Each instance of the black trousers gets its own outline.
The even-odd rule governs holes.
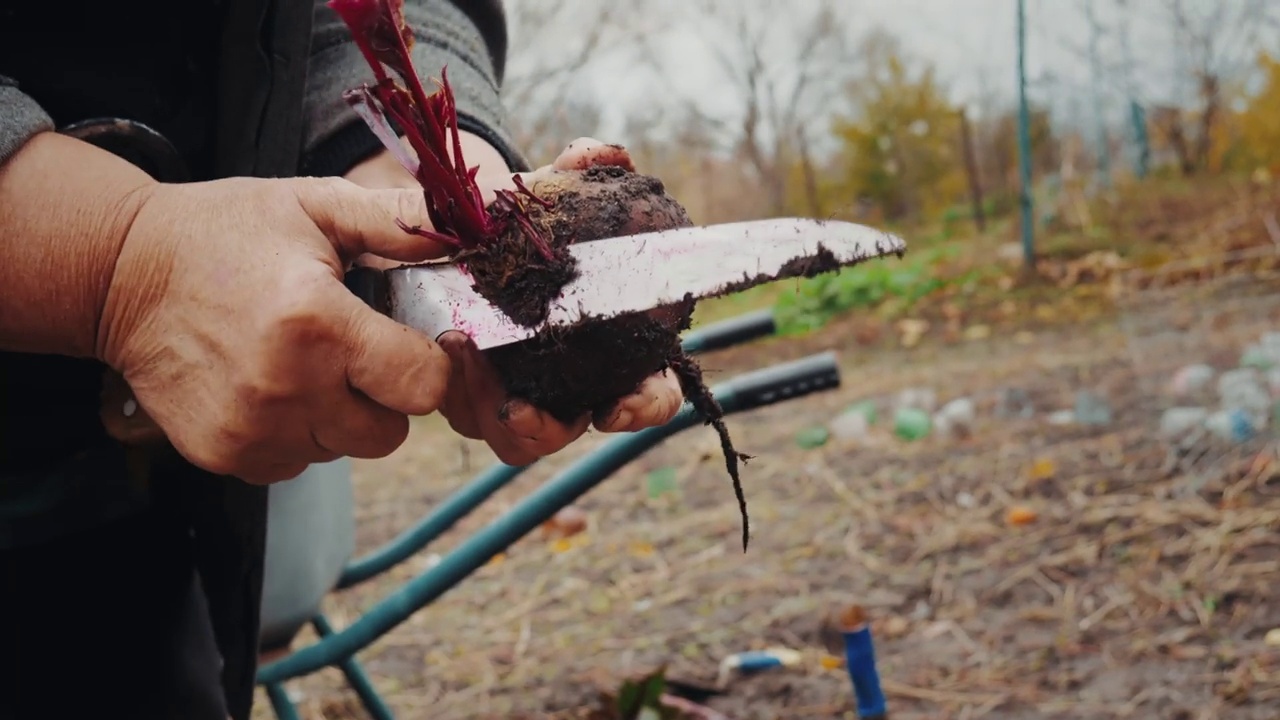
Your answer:
[[[229,714],[222,684],[222,663],[195,562],[196,551],[189,524],[156,510],[41,545],[0,551],[0,720],[54,720],[117,716],[137,720],[227,720]]]

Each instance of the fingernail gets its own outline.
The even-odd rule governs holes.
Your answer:
[[[509,425],[509,423],[519,415],[526,414],[528,410],[531,406],[528,402],[521,399],[507,399],[499,409],[498,414],[499,420],[505,425]]]
[[[516,403],[517,401],[509,399],[502,404],[498,412],[498,418],[501,422],[506,423],[517,408]]]

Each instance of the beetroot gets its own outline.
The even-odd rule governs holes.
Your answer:
[[[443,241],[457,248],[453,258],[474,276],[476,291],[518,323],[535,328],[546,319],[550,303],[579,273],[567,248],[576,243],[690,225],[688,214],[657,179],[614,166],[554,172],[526,188],[516,176],[517,191],[501,191],[487,208],[475,180],[476,168],[468,168],[462,155],[453,96],[443,69],[438,93],[426,94],[410,60],[411,31],[404,24],[400,0],[330,0],[329,5],[342,16],[374,72],[375,83],[348,91],[344,97],[424,189],[432,230],[400,224],[406,231]],[[682,307],[582,321],[570,327],[544,328],[530,340],[486,350],[510,396],[524,398],[567,424],[587,413],[603,413],[657,371],[675,372],[687,401],[718,433],[743,519],[742,539],[745,552],[750,531],[737,464],[749,458],[735,450],[723,421],[723,411],[707,389],[697,362],[682,351],[679,333],[688,327],[694,306],[690,299]],[[418,157],[408,154],[397,138],[398,128]]]

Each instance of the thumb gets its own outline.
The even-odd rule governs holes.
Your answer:
[[[622,167],[634,173],[635,168],[632,158],[623,146],[615,144],[607,144],[594,138],[580,137],[569,143],[554,161],[552,167],[556,170],[583,170],[600,165],[613,165]]]
[[[417,331],[373,310],[355,295],[339,284],[338,301],[344,306],[338,309],[347,319],[347,344],[346,375],[349,384],[382,406],[407,415],[426,415],[436,411],[444,402],[450,377],[450,359],[441,347],[430,338]]]
[[[433,229],[427,214],[424,192],[421,188],[368,189],[341,178],[300,178],[296,188],[297,198],[304,211],[344,258],[350,260],[365,253],[403,262],[417,262],[448,256],[456,249],[445,242],[424,237],[402,230],[399,223],[429,231]]]

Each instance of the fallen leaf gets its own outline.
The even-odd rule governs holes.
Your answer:
[[[837,669],[843,666],[844,660],[838,657],[824,653],[819,659],[819,663],[822,668],[829,670]]]
[[[654,554],[654,548],[650,543],[642,541],[637,541],[630,544],[628,549],[631,555],[638,558],[647,558]]]
[[[490,559],[485,565],[497,565],[502,563],[506,558],[505,553],[499,553],[490,558]]]
[[[587,528],[588,520],[586,512],[576,506],[571,505],[562,509],[542,525],[541,531],[544,539],[569,538],[582,532]]]
[[[964,338],[968,341],[974,341],[986,339],[990,337],[992,332],[990,326],[986,325],[974,325],[965,329],[964,334]]]
[[[552,543],[552,552],[565,552],[577,548],[584,547],[591,544],[591,537],[587,532],[569,537],[559,539]]]
[[[1038,515],[1033,509],[1023,506],[1016,506],[1008,510],[1006,516],[1006,520],[1008,524],[1015,526],[1022,526],[1030,524],[1037,521]]]
[[[1056,472],[1056,465],[1052,459],[1043,457],[1035,460],[1031,466],[1029,474],[1031,480],[1037,482],[1045,481],[1053,477]]]
[[[1049,305],[1039,305],[1035,307],[1033,314],[1037,319],[1046,322],[1051,322],[1057,318],[1058,314],[1055,308]]]

